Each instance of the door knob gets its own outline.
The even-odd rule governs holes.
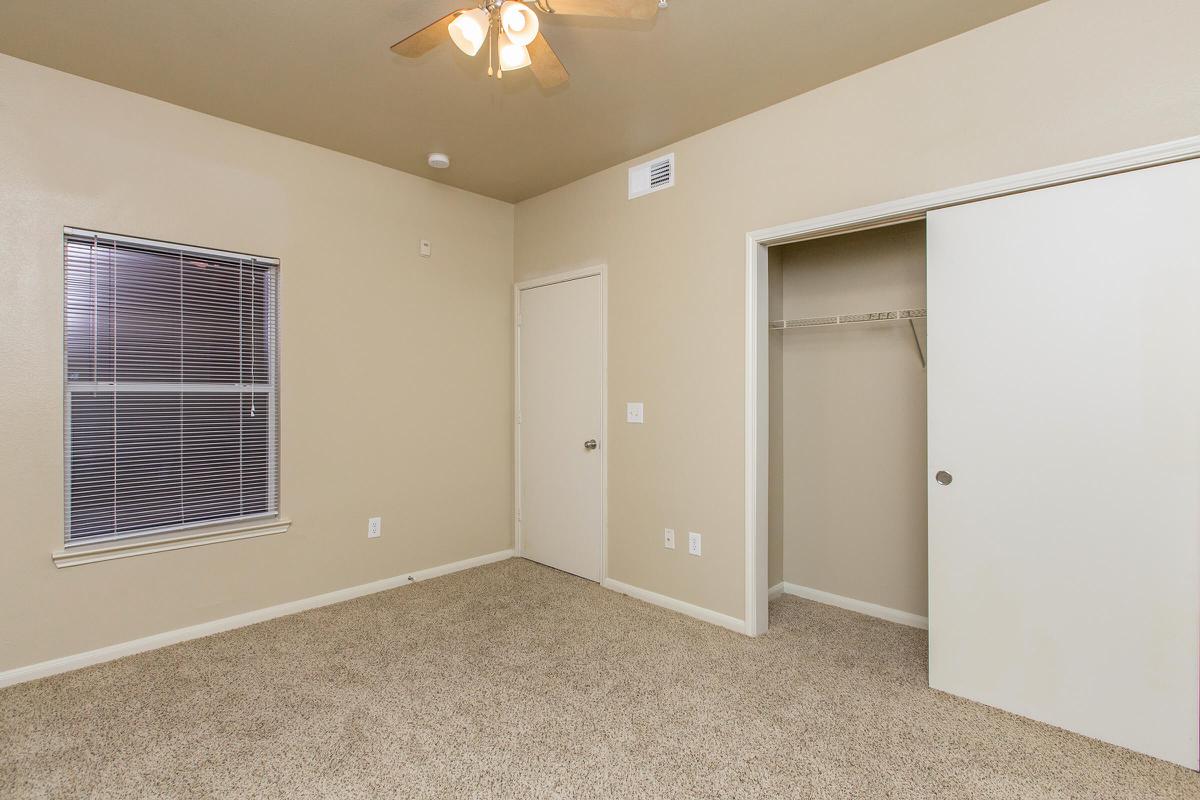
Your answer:
[[[584,442],[584,448],[587,450],[593,450],[597,449],[598,445],[596,439],[590,439]]]
[[[952,474],[944,470],[939,470],[934,476],[937,483],[944,486],[952,483],[953,479]]]

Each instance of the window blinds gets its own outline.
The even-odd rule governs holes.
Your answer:
[[[69,229],[64,232],[65,290],[66,540],[72,544],[273,515],[278,511],[276,300],[278,261],[269,259]]]

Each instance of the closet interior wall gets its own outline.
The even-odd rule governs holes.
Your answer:
[[[774,331],[770,333],[769,581],[815,589],[923,616],[927,615],[927,472],[926,375],[910,324],[904,320],[822,326]],[[926,307],[925,222],[919,221],[771,248],[769,252],[769,308],[772,321]],[[915,322],[923,344],[925,320]]]

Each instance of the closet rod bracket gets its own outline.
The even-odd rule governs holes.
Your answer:
[[[914,319],[910,317],[908,320],[923,368],[927,368],[927,360],[917,331],[915,326]]]

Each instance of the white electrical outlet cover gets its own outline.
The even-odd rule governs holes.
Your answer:
[[[701,555],[701,534],[694,532],[688,532],[688,551],[690,555],[699,556]]]
[[[368,538],[377,538],[381,536],[381,517],[374,517],[369,519],[368,528]]]
[[[644,422],[644,406],[642,402],[629,402],[627,405],[627,423],[640,424]]]
[[[675,530],[668,528],[664,529],[664,547],[668,549],[675,549]]]

